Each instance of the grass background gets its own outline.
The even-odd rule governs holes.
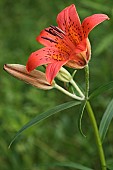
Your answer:
[[[86,17],[95,13],[105,13],[110,17],[110,21],[107,21],[101,24],[92,31],[89,36],[92,47],[92,58],[89,64],[90,66],[90,92],[98,86],[113,80],[113,0],[97,0],[93,1],[89,0],[48,0],[50,1],[44,0],[1,0],[0,3],[0,169],[3,170],[47,170],[57,170],[70,169],[67,168],[40,166],[44,164],[50,165],[54,162],[71,161],[80,163],[99,170],[99,161],[94,139],[93,133],[87,113],[85,112],[82,123],[82,127],[87,137],[86,139],[81,136],[77,127],[78,112],[79,107],[69,109],[53,116],[33,127],[29,129],[20,136],[19,136],[10,149],[7,148],[12,138],[15,134],[24,124],[35,116],[50,108],[67,101],[72,100],[56,90],[47,91],[39,90],[9,76],[3,69],[3,65],[6,63],[17,63],[25,65],[30,53],[38,49],[42,46],[34,40],[41,30],[50,25],[56,25],[56,17],[59,12],[67,6],[73,3],[76,4],[77,10],[82,21]],[[103,113],[107,105],[113,97],[113,91],[106,91],[108,92],[99,96],[91,102],[95,111],[95,115],[99,124]],[[105,153],[108,161],[113,161],[113,122],[112,122],[105,141],[104,144]],[[84,70],[82,70],[77,72],[75,79],[84,88]]]

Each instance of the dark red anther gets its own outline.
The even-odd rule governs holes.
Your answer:
[[[63,38],[57,31],[52,28],[49,28],[49,30],[45,29],[46,32],[50,33],[50,34],[58,37],[62,39]]]
[[[41,38],[45,39],[51,42],[53,42],[57,44],[59,43],[49,38],[42,36]]]
[[[65,32],[58,27],[56,26],[51,25],[50,27],[57,31],[57,32],[61,33],[65,35]]]

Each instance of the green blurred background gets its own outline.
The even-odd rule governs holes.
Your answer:
[[[82,21],[86,17],[95,13],[105,13],[110,17],[110,21],[106,21],[94,29],[89,36],[92,47],[92,58],[90,62],[90,91],[103,84],[113,80],[113,0],[97,0],[93,1],[89,0],[48,0],[50,1],[42,0],[1,0],[0,3],[0,169],[3,170],[48,170],[53,170],[70,169],[66,168],[41,166],[41,165],[50,164],[54,162],[71,161],[80,163],[99,170],[99,160],[96,147],[93,138],[93,133],[87,113],[85,112],[82,123],[83,130],[87,137],[88,138],[83,138],[79,132],[77,125],[79,107],[66,110],[51,117],[45,120],[39,124],[27,130],[20,136],[19,136],[10,149],[8,149],[8,145],[15,134],[23,125],[37,115],[50,108],[67,101],[72,100],[56,90],[45,91],[37,89],[20,81],[15,79],[2,70],[5,63],[16,63],[25,65],[30,53],[38,49],[42,46],[34,40],[41,30],[50,25],[56,25],[56,17],[59,12],[67,6],[73,3],[76,4],[77,10]],[[98,97],[91,102],[93,106],[98,123],[100,122],[103,113],[107,105],[113,97],[113,91],[106,91],[108,92]],[[104,145],[105,153],[108,161],[113,161],[113,122],[111,123]],[[75,76],[75,80],[84,88],[84,70],[80,70]],[[70,69],[71,73],[74,70]]]

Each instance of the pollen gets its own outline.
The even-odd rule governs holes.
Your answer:
[[[60,54],[58,55],[53,55],[52,58],[58,61],[63,61],[64,59],[64,57]]]

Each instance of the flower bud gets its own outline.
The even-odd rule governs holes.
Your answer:
[[[54,86],[54,81],[51,85],[47,82],[45,73],[42,72],[37,70],[33,70],[33,71],[29,73],[26,69],[26,66],[18,64],[5,64],[4,66],[4,70],[6,71],[13,76],[23,81],[36,87],[41,89],[48,90],[53,88]]]
[[[61,81],[66,82],[70,82],[70,81],[72,78],[71,74],[64,68],[62,66],[56,77]]]

